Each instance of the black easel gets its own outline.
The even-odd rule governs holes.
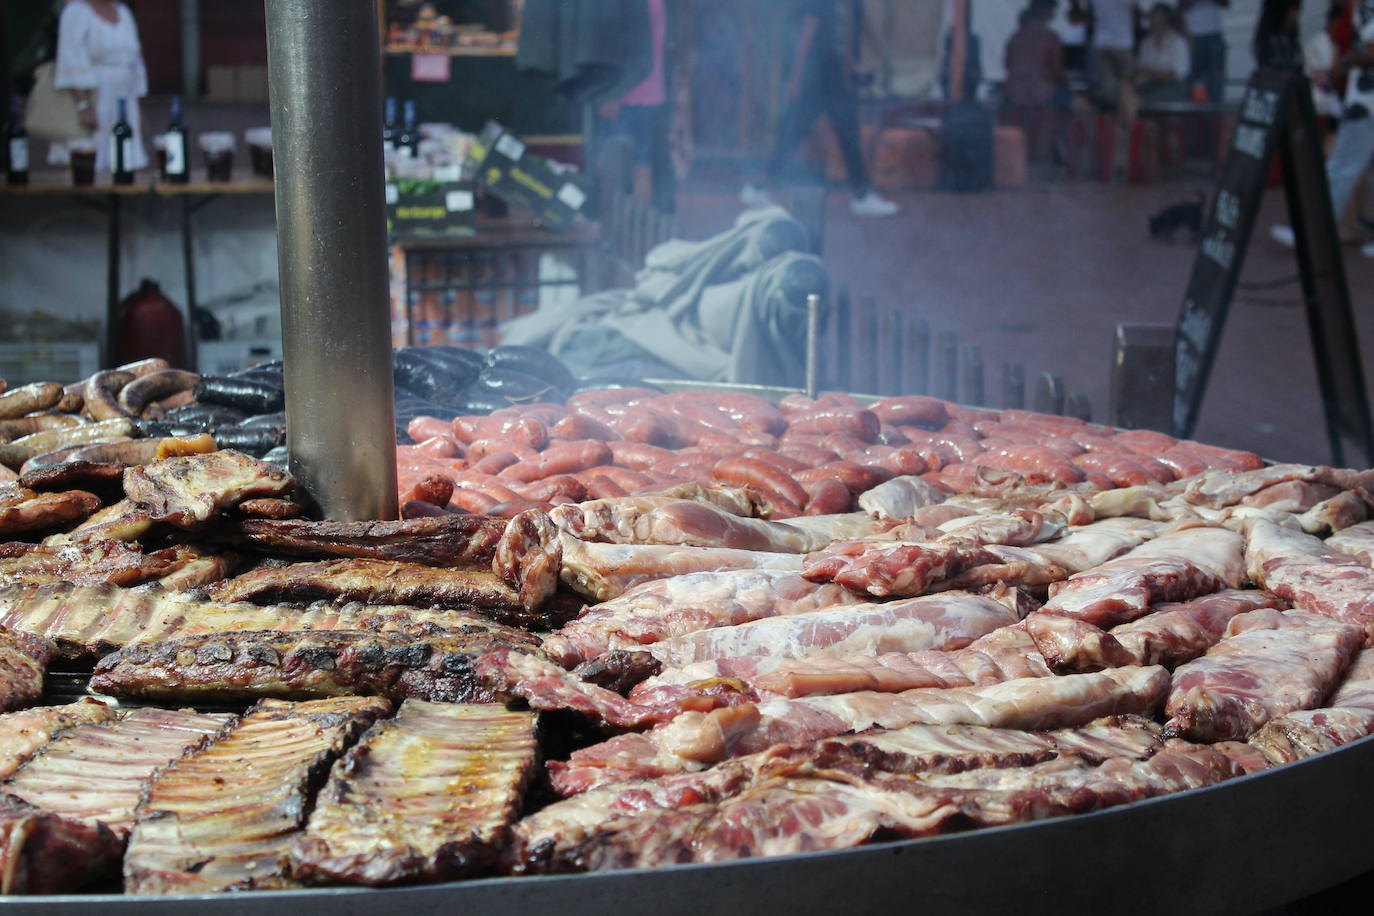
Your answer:
[[[1199,248],[1177,325],[1173,423],[1176,436],[1192,435],[1276,150],[1280,158],[1291,224],[1295,234],[1305,307],[1313,344],[1333,462],[1344,464],[1347,439],[1374,467],[1374,434],[1350,299],[1308,80],[1298,71],[1264,68],[1257,70],[1248,85],[1226,163],[1201,234]]]

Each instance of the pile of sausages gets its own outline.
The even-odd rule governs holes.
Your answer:
[[[498,409],[488,416],[416,417],[406,429],[416,444],[397,447],[402,513],[408,517],[454,511],[510,515],[529,508],[659,490],[681,483],[751,486],[771,504],[773,518],[850,512],[857,495],[896,475],[918,475],[950,492],[968,492],[981,467],[1013,471],[1032,484],[1052,483],[1100,489],[1173,481],[1210,468],[1251,469],[1263,465],[1258,456],[1139,430],[1123,432],[1074,419],[1018,410],[996,411],[968,408],[925,396],[890,397],[868,405],[845,394],[827,393],[814,400],[794,393],[775,404],[751,394],[732,392],[662,392],[630,387],[578,393],[562,404],[538,403]]]

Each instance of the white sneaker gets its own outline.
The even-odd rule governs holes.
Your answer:
[[[851,203],[850,210],[853,215],[880,217],[895,215],[900,209],[897,204],[876,194],[870,190],[861,197],[854,199]]]
[[[773,197],[765,190],[751,183],[746,183],[743,187],[739,196],[742,203],[749,209],[759,209],[775,205]]]
[[[1284,247],[1291,249],[1295,247],[1295,235],[1293,229],[1287,225],[1278,224],[1271,226],[1269,234],[1272,240]]]

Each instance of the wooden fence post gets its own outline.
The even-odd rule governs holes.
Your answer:
[[[1124,323],[1117,326],[1114,340],[1107,421],[1114,426],[1151,429],[1172,433],[1175,370],[1174,325],[1162,323]]]

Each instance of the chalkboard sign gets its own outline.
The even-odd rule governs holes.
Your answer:
[[[1291,223],[1294,229],[1308,322],[1311,329],[1333,460],[1343,464],[1347,438],[1361,450],[1367,463],[1374,465],[1374,436],[1348,290],[1308,80],[1298,71],[1259,69],[1248,83],[1227,159],[1200,236],[1199,248],[1176,327],[1174,429],[1178,436],[1192,435],[1275,153],[1280,156]]]

